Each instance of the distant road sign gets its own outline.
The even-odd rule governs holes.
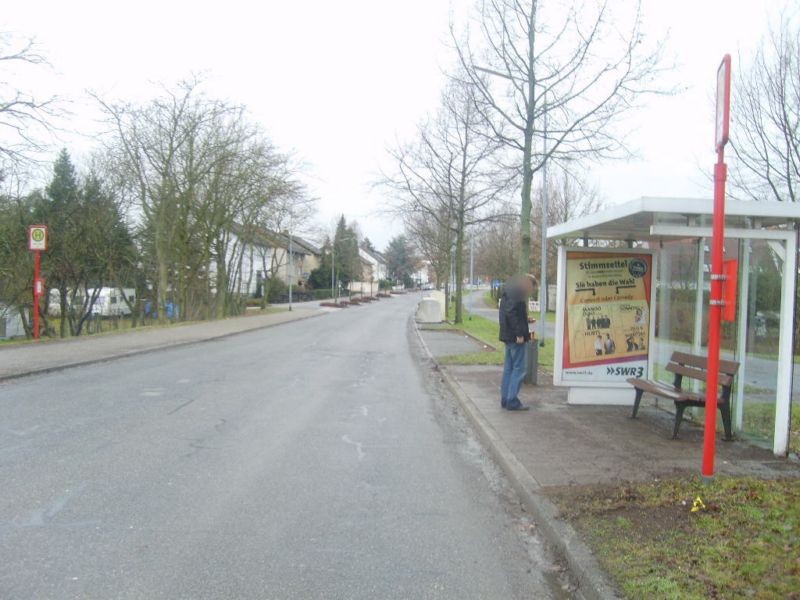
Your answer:
[[[716,117],[715,140],[715,149],[718,151],[726,145],[729,138],[730,106],[731,82],[731,59],[730,55],[725,55],[718,69],[717,78]]]
[[[31,225],[28,230],[28,249],[31,251],[47,251],[47,226],[43,225]]]

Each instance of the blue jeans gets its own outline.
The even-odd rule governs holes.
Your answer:
[[[503,374],[501,388],[501,407],[516,406],[520,403],[518,396],[519,391],[525,376],[525,366],[526,344],[505,343],[505,356]]]

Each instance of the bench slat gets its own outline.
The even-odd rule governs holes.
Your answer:
[[[700,369],[707,370],[708,359],[704,356],[700,356],[678,351],[673,351],[670,361]],[[736,361],[720,359],[719,364],[719,369],[720,373],[724,373],[730,375],[735,375],[738,371],[740,364]]]
[[[666,365],[667,371],[691,378],[706,382],[708,377],[708,371],[683,365],[676,362],[671,362]],[[732,376],[720,371],[718,375],[718,385],[727,387],[731,385],[733,380]]]
[[[657,395],[668,398],[672,400],[685,401],[701,401],[703,396],[688,390],[673,387],[673,385],[655,380],[648,380],[642,379],[630,378],[626,381],[637,389],[641,389],[646,393]]]

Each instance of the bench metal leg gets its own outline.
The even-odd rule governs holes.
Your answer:
[[[643,393],[642,389],[637,388],[636,391],[635,401],[634,403],[633,410],[631,418],[636,418],[640,403]]]
[[[721,415],[723,423],[725,434],[724,441],[733,441],[732,432],[731,417],[730,406],[730,402],[724,402],[719,404],[719,408]]]
[[[675,423],[673,432],[672,439],[677,439],[680,426],[686,406],[685,404],[680,404],[676,402],[675,404],[676,412]]]

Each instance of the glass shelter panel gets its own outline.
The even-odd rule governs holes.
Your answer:
[[[698,283],[698,271],[699,243],[696,239],[661,243],[658,255],[658,267],[656,287],[656,320],[652,375],[657,379],[668,381],[673,377],[664,368],[674,350],[692,352],[695,341],[695,321],[697,317]],[[707,276],[700,290],[701,300],[703,296],[703,285],[707,285]]]
[[[774,434],[778,361],[779,317],[781,306],[781,285],[783,274],[783,243],[763,240],[741,240],[727,239],[725,246],[725,258],[739,260],[739,285],[737,321],[722,323],[721,357],[739,361],[741,365],[732,394],[734,430],[744,437],[771,447]],[[678,350],[707,356],[707,349],[710,282],[710,244],[707,238],[666,242],[660,245],[657,282],[656,331],[653,361],[653,375],[658,379],[669,381],[673,376],[664,369],[672,352]],[[703,422],[704,411],[696,408],[692,417],[699,423]],[[800,387],[800,371],[794,379],[795,388]],[[702,385],[694,381],[696,391],[703,390]],[[671,409],[673,403],[661,403],[664,408]]]
[[[739,405],[734,404],[734,426],[745,436],[755,441],[761,441],[771,446],[774,434],[776,394],[778,367],[779,318],[781,306],[781,287],[783,275],[783,243],[758,240],[742,240],[742,261],[740,276],[744,275],[742,283],[746,282],[746,304],[739,307],[739,319],[746,319],[739,348],[745,350],[737,358],[742,364],[734,396]],[[795,376],[794,385],[798,383]]]

